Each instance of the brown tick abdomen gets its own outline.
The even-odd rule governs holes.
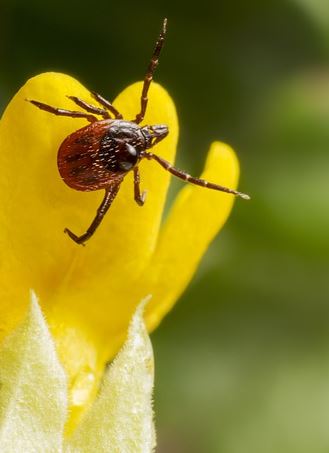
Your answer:
[[[67,137],[60,146],[58,153],[57,161],[59,173],[66,184],[74,189],[82,191],[92,191],[102,189],[109,186],[120,176],[107,169],[98,158],[101,140],[111,127],[112,120],[104,120],[95,122],[76,131]]]

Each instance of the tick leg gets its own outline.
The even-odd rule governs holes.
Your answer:
[[[159,156],[149,152],[144,152],[143,155],[148,159],[152,159],[158,162],[164,169],[168,171],[175,176],[179,178],[192,184],[211,189],[224,192],[238,196],[249,201],[250,197],[243,193],[237,191],[214,183],[209,182],[203,179],[196,178],[177,168],[173,166],[167,161]]]
[[[27,101],[31,103],[40,109],[59,116],[66,116],[76,118],[84,118],[88,120],[90,122],[94,122],[99,120],[94,116],[83,112],[67,110],[66,109],[56,108],[38,101],[32,100],[28,100],[27,98]]]
[[[165,18],[163,22],[162,29],[156,43],[154,51],[146,73],[143,86],[141,97],[141,108],[140,112],[136,116],[134,122],[138,124],[144,119],[145,114],[148,102],[148,91],[151,83],[153,79],[154,72],[158,64],[160,54],[165,38],[166,33],[167,19]]]
[[[99,94],[93,91],[91,91],[91,96],[97,101],[114,115],[116,119],[122,119],[123,117],[115,107],[107,100]]]
[[[88,112],[98,114],[96,115],[100,115],[105,119],[109,119],[111,118],[107,110],[94,106],[88,103],[77,97],[73,96],[66,96],[78,105]]]
[[[83,235],[79,236],[76,235],[67,228],[63,231],[68,234],[72,240],[79,244],[85,245],[83,244],[93,235],[100,224],[106,213],[109,209],[119,190],[121,181],[120,181],[105,191],[105,195],[98,209],[95,217],[93,221],[87,230]]]
[[[136,165],[136,167],[134,167],[134,198],[136,202],[139,206],[143,206],[145,202],[146,198],[146,191],[140,192],[140,176],[139,169]]]

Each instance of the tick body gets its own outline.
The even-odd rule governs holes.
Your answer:
[[[145,150],[153,146],[152,141],[164,138],[169,129],[163,125],[139,127],[136,123],[117,119],[108,119],[101,121],[97,121],[69,135],[60,146],[57,160],[59,172],[66,184],[76,190],[89,191],[105,189],[110,185],[121,182],[124,176],[131,170],[137,166],[142,157]]]
[[[140,111],[133,120],[125,120],[110,102],[95,92],[91,93],[98,106],[90,104],[74,96],[68,96],[71,100],[84,110],[67,110],[51,106],[35,100],[28,100],[35,106],[47,112],[57,115],[78,118],[84,118],[91,123],[74,132],[65,139],[59,148],[57,162],[60,175],[66,184],[73,189],[81,191],[91,191],[103,189],[105,193],[103,200],[92,223],[83,235],[78,236],[66,228],[64,231],[78,244],[84,244],[95,232],[119,191],[120,185],[127,173],[133,170],[134,178],[134,199],[141,207],[145,201],[145,192],[141,193],[140,186],[139,162],[144,158],[156,161],[166,170],[181,179],[206,188],[222,191],[248,199],[248,196],[234,190],[194,177],[174,167],[164,159],[148,150],[153,147],[168,134],[168,127],[163,124],[139,126],[144,118],[148,101],[148,92],[158,61],[165,37],[167,20],[165,19],[144,79],[140,104]]]

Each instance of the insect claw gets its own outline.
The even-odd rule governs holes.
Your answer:
[[[248,195],[243,193],[237,192],[237,196],[238,196],[245,200],[249,200],[252,198]]]
[[[141,195],[141,199],[140,202],[141,200],[140,206],[143,206],[146,200],[147,192],[148,191],[144,190]]]
[[[135,198],[135,200],[140,207],[142,207],[144,204],[146,200],[147,191],[144,190],[140,196]]]
[[[64,231],[64,233],[68,234],[71,239],[75,242],[80,245],[85,246],[85,243],[83,241],[84,238],[83,237],[79,237],[77,236],[67,228],[65,228]]]

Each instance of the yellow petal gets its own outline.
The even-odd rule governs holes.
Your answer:
[[[0,123],[0,165],[3,170],[0,185],[0,222],[2,226],[0,238],[0,268],[3,284],[0,289],[0,335],[5,336],[21,319],[25,308],[28,290],[32,286],[39,294],[57,344],[59,355],[69,376],[70,405],[80,408],[93,398],[104,364],[119,346],[117,338],[111,343],[112,336],[122,338],[135,306],[136,288],[155,246],[170,175],[158,167],[154,168],[149,161],[141,164],[141,187],[148,190],[147,202],[142,210],[133,200],[132,176],[128,175],[113,206],[95,235],[85,248],[75,244],[62,232],[66,226],[78,234],[84,232],[89,225],[103,196],[102,192],[86,193],[71,190],[59,177],[56,161],[58,147],[66,136],[86,124],[85,120],[54,116],[31,105],[25,99],[33,99],[55,106],[71,109],[77,107],[65,96],[74,95],[93,103],[88,91],[74,79],[63,74],[47,73],[30,79],[9,104]],[[150,88],[150,100],[145,123],[166,123],[171,133],[157,148],[168,160],[174,159],[178,130],[175,106],[166,91],[155,83]],[[114,103],[128,119],[134,118],[139,109],[141,86],[139,82],[126,89]]]
[[[42,112],[26,101],[26,98],[41,100],[56,106],[69,107],[69,102],[65,95],[73,92],[80,95],[85,93],[85,89],[74,79],[60,74],[44,74],[28,81],[9,104],[0,122],[0,163],[2,170],[0,185],[1,208],[0,213],[1,233],[0,238],[0,270],[3,284],[0,290],[0,304],[1,335],[5,336],[12,327],[22,316],[30,286],[34,288],[44,301],[48,301],[62,283],[70,268],[74,254],[67,246],[68,242],[63,233],[64,219],[74,208],[74,197],[59,178],[56,162],[56,152],[61,142],[66,135],[85,124],[83,120],[67,118],[61,118]],[[91,201],[86,199],[87,208]]]
[[[186,185],[179,193],[172,207],[167,220],[161,231],[157,247],[147,272],[148,277],[150,281],[146,280],[147,290],[154,296],[147,310],[147,324],[149,329],[154,329],[169,310],[190,281],[201,259],[210,243],[226,221],[232,208],[235,197],[228,194],[191,185]],[[238,183],[239,171],[238,161],[234,152],[229,146],[219,142],[214,142],[211,147],[207,159],[205,169],[201,177],[205,179],[235,189]]]
[[[66,390],[66,380],[64,372],[58,361],[54,345],[37,302],[36,297],[32,295],[30,311],[24,323],[6,339],[0,353],[0,449],[2,453],[25,452],[40,452],[59,453],[62,449],[62,439],[67,407]]]
[[[91,222],[103,195],[102,191],[83,193],[70,189],[59,177],[56,161],[58,147],[66,136],[86,124],[85,120],[54,116],[31,105],[25,99],[35,99],[54,106],[75,109],[75,105],[66,97],[69,93],[93,103],[89,92],[74,79],[63,74],[47,73],[30,79],[9,104],[0,123],[0,165],[3,170],[0,185],[1,208],[0,219],[2,227],[0,243],[0,270],[4,283],[0,293],[2,304],[0,308],[1,334],[5,335],[19,319],[23,310],[23,304],[12,308],[11,300],[26,300],[27,289],[32,286],[40,295],[46,309],[60,300],[65,311],[71,310],[74,314],[81,313],[82,318],[87,317],[89,323],[95,323],[96,328],[111,332],[115,319],[116,304],[125,298],[121,296],[127,287],[127,281],[132,282],[138,279],[155,245],[170,175],[158,168],[153,170],[147,161],[141,164],[142,186],[150,191],[147,202],[142,210],[133,200],[132,175],[128,175],[109,213],[95,236],[85,248],[79,247],[63,234],[63,228],[68,227],[78,234],[84,232]],[[174,105],[166,91],[157,84],[152,84],[150,91],[150,101],[145,121],[151,123],[161,122],[169,125],[170,136],[157,149],[168,159],[174,158],[178,132],[177,119]],[[129,120],[138,112],[141,84],[137,83],[125,90],[114,103]],[[92,306],[90,301],[97,298],[98,302]],[[107,306],[112,299],[114,307]],[[56,310],[61,311],[59,305]]]
[[[145,327],[143,319],[144,301],[139,306],[131,322],[126,342],[107,372],[98,398],[85,416],[68,443],[65,452],[70,453],[88,453],[93,451],[102,452],[121,452],[148,453],[152,452],[155,446],[155,434],[153,422],[152,395],[154,380],[154,364],[152,346]]]
[[[71,270],[62,291],[57,294],[51,318],[61,319],[71,312],[84,317],[97,336],[99,341],[106,345],[106,338],[116,337],[118,333],[125,334],[128,323],[136,304],[136,293],[144,274],[144,270],[155,248],[170,175],[161,168],[147,161],[143,161],[140,165],[142,189],[149,191],[144,208],[138,207],[133,198],[133,181],[132,174],[127,175],[118,196],[100,228],[84,249],[80,247],[79,256]],[[170,160],[174,159],[178,130],[176,113],[174,105],[166,91],[157,84],[153,84],[150,90],[150,102],[145,120],[148,124],[163,123],[168,124],[170,131],[169,136],[157,146],[157,151]],[[139,108],[140,96],[142,84],[138,83],[127,88],[114,103],[126,118],[132,119]],[[82,225],[88,225],[88,220],[80,222],[80,227],[71,222],[73,231],[83,232]],[[77,193],[81,209],[86,214],[84,203],[85,193]],[[76,244],[68,243],[67,247],[76,250]],[[94,210],[89,210],[89,222],[94,214]],[[113,354],[113,345],[110,343],[109,347]],[[110,352],[105,353],[108,358]]]

